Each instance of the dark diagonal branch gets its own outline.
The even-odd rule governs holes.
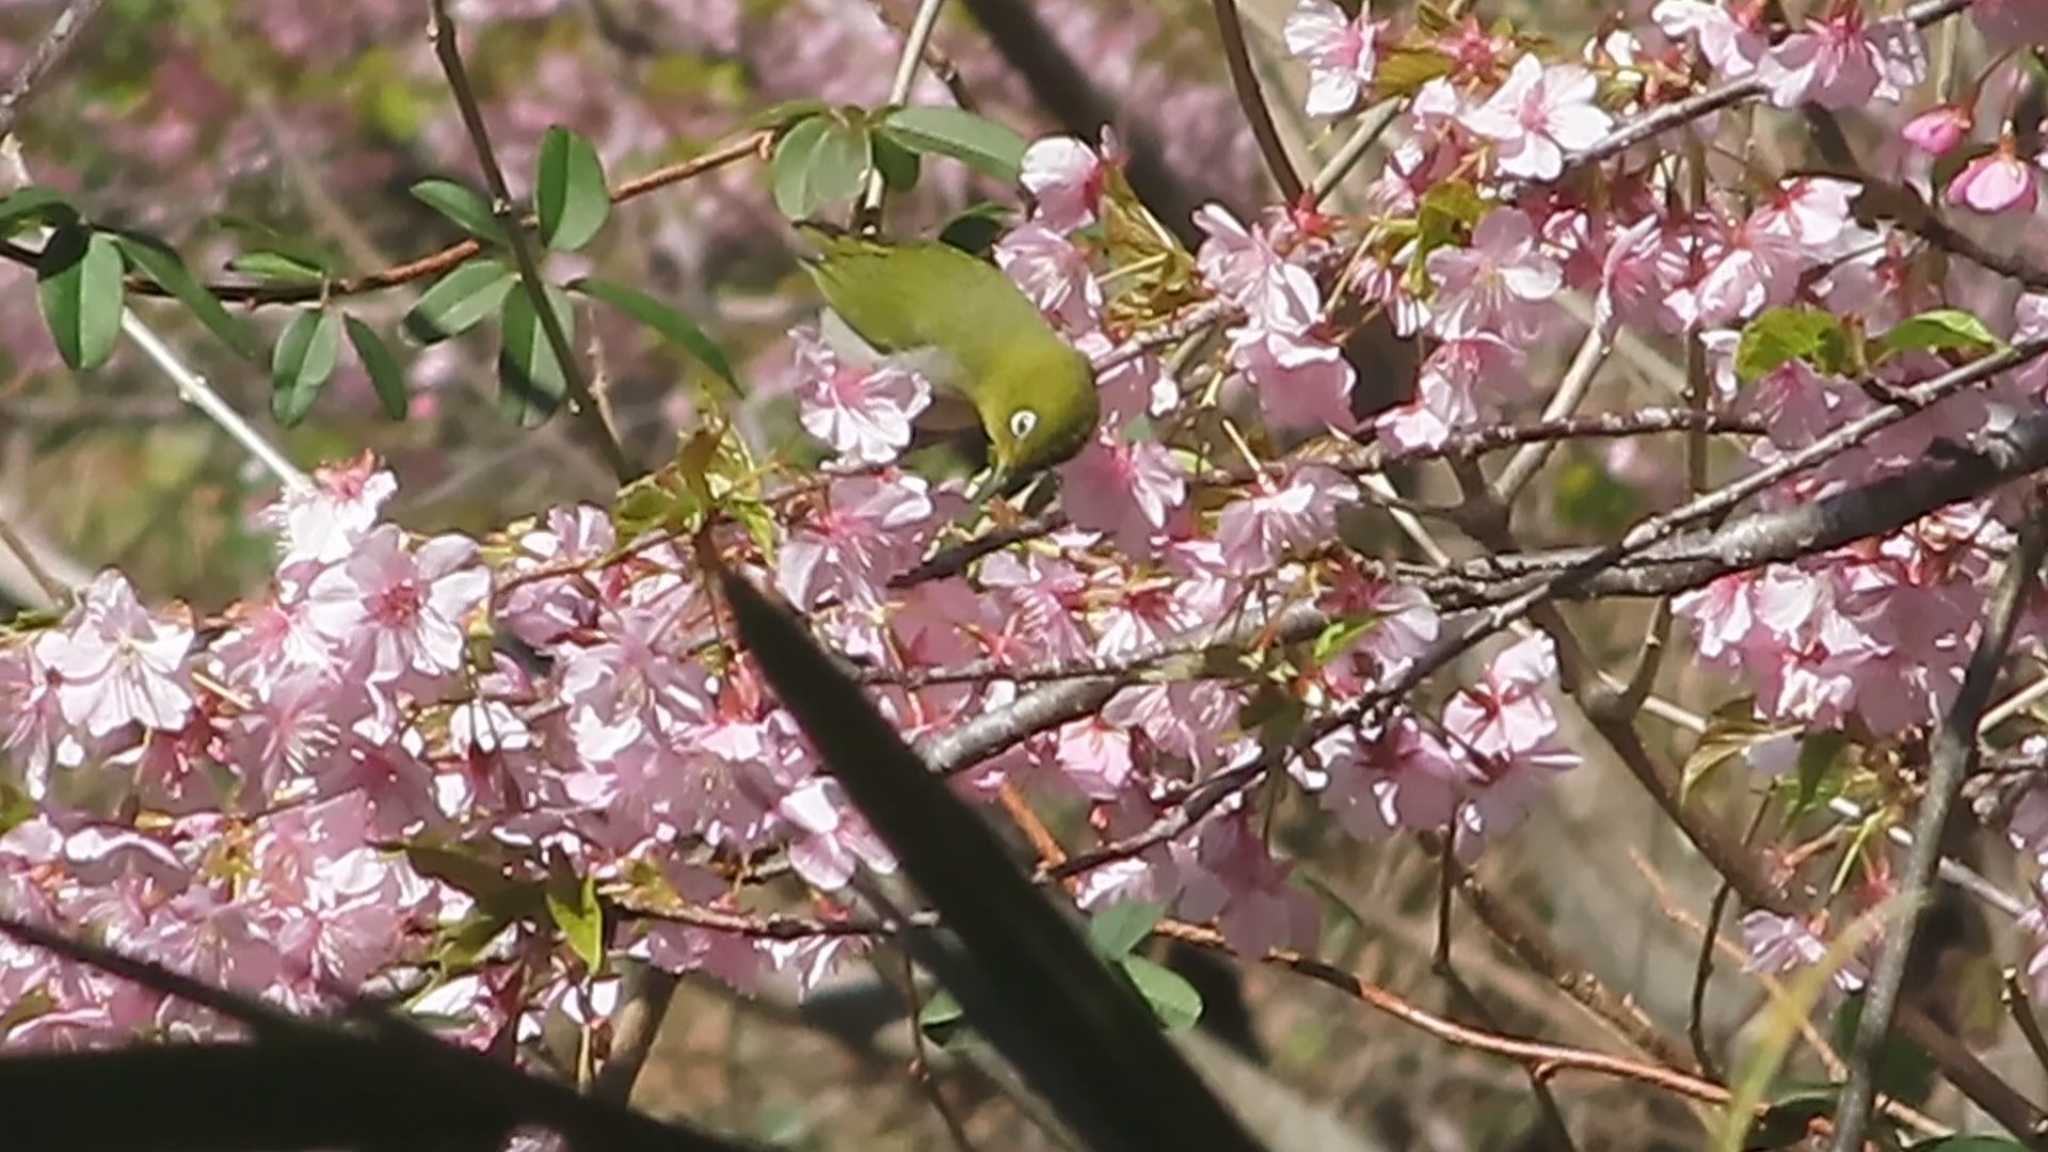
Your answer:
[[[10,79],[4,92],[0,92],[0,140],[5,140],[12,132],[37,84],[61,62],[75,44],[79,35],[103,5],[104,0],[72,0],[60,13],[30,54]]]

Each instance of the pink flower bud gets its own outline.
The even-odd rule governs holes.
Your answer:
[[[1934,156],[1945,155],[1967,138],[1975,123],[1970,109],[1954,104],[1943,104],[1930,109],[1915,117],[1903,128],[1902,135],[1906,141],[1921,151]]]
[[[1995,150],[1973,160],[1949,183],[1945,198],[1951,204],[1964,206],[1981,213],[1993,215],[2015,209],[2031,212],[2037,203],[2037,187],[2034,166],[2017,157],[2013,138],[2008,134]]]

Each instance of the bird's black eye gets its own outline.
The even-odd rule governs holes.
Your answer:
[[[1022,440],[1030,435],[1036,425],[1038,417],[1034,410],[1027,409],[1018,409],[1011,414],[1009,421],[1009,431],[1014,439]]]

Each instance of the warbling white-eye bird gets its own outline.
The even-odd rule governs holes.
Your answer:
[[[1031,300],[996,266],[943,242],[932,240],[886,241],[856,236],[826,225],[804,221],[796,230],[817,249],[803,261],[829,307],[824,329],[828,344],[845,338],[832,330],[835,320],[870,352],[920,372],[935,386],[964,396],[973,406],[990,445],[994,473],[979,491],[997,493],[1073,456],[1083,447],[1099,419],[1098,398],[1089,359],[1059,336]]]

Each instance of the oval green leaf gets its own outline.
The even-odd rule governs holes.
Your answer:
[[[596,235],[607,219],[611,207],[600,158],[591,143],[582,136],[558,125],[550,127],[543,137],[537,164],[535,191],[541,239],[548,247],[569,252],[580,248]]]
[[[746,394],[722,348],[688,318],[653,297],[625,285],[595,278],[582,278],[568,284],[569,289],[612,306],[650,328],[666,339],[678,345],[727,384],[736,398]]]
[[[340,324],[337,314],[323,310],[301,310],[285,329],[272,352],[272,414],[281,425],[292,426],[302,420],[331,376],[338,360]]]
[[[347,335],[387,417],[395,421],[405,420],[409,410],[409,400],[404,372],[388,346],[373,328],[355,317],[347,315],[345,322]]]
[[[1087,935],[1098,954],[1108,959],[1119,959],[1126,956],[1149,935],[1164,914],[1166,908],[1162,903],[1124,900],[1110,905],[1094,915],[1089,921]]]
[[[1012,186],[1018,182],[1027,141],[1007,126],[957,108],[941,106],[908,106],[891,110],[881,120],[881,132],[911,152],[942,154],[960,161],[990,177]]]
[[[1131,979],[1166,1031],[1175,1031],[1192,1026],[1199,1020],[1203,1007],[1199,993],[1187,980],[1174,971],[1138,955],[1126,955],[1118,961]]]
[[[430,344],[460,334],[497,311],[517,279],[510,270],[492,259],[470,260],[450,271],[429,288],[403,319],[403,328],[417,343]]]
[[[78,213],[65,199],[62,194],[51,188],[29,185],[18,189],[0,200],[0,236],[6,236],[19,225],[31,222],[45,222],[55,224],[75,223]]]
[[[1846,352],[1846,338],[1839,319],[1817,309],[1780,307],[1768,310],[1751,321],[1742,329],[1735,356],[1736,375],[1742,384],[1751,384],[1785,364],[1797,360],[1807,362],[1825,371],[1832,371],[1840,367]]]
[[[244,358],[255,360],[261,355],[260,345],[247,324],[227,311],[219,299],[196,278],[174,250],[154,238],[128,233],[108,233],[129,263],[184,305],[211,331]]]
[[[119,333],[123,302],[123,263],[119,249],[109,237],[76,223],[59,227],[46,243],[37,265],[39,303],[60,356],[74,370],[90,370],[104,363],[111,354]]]
[[[774,195],[778,207],[790,220],[806,219],[827,205],[851,198],[859,190],[871,159],[871,142],[866,130],[847,124],[834,115],[826,114],[809,118],[792,127],[777,146],[772,163]]]
[[[604,933],[602,908],[597,896],[594,879],[588,876],[579,878],[563,864],[551,867],[545,890],[545,901],[550,916],[572,951],[593,975],[600,970],[604,959]]]
[[[873,164],[881,174],[888,189],[894,192],[906,192],[914,188],[919,178],[921,167],[921,156],[879,133],[872,138]]]
[[[526,427],[538,427],[559,407],[567,388],[565,371],[555,356],[529,292],[522,290],[507,297],[501,319],[502,343],[497,365],[500,384],[500,409],[507,419]],[[545,291],[565,336],[574,339],[574,309],[565,294],[550,284]]]
[[[413,196],[434,209],[471,235],[486,242],[504,243],[505,236],[488,200],[471,189],[451,181],[436,179],[418,181],[410,189]]]
[[[229,270],[266,282],[286,284],[308,284],[321,282],[326,277],[321,269],[279,252],[258,250],[246,253],[230,259],[227,264]]]
[[[1881,358],[1909,350],[1957,351],[1979,353],[1999,348],[2002,343],[1981,320],[1967,312],[1954,309],[1936,309],[1912,316],[1885,332],[1878,342]]]

